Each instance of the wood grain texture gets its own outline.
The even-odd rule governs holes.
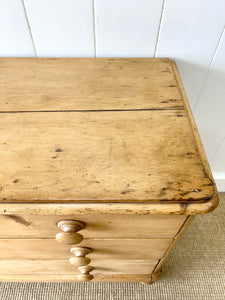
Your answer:
[[[36,96],[33,88],[37,82],[40,91],[46,84],[35,77],[41,70],[49,79],[55,70],[53,81],[59,85],[58,74],[60,79],[65,78],[62,89],[70,82],[76,82],[69,71],[66,78],[62,66],[75,70],[76,76],[81,75],[83,81],[89,86],[89,77],[102,79],[101,89],[93,93],[88,89],[87,94],[91,96],[82,109],[78,109],[82,103],[76,100],[81,99],[82,83],[73,101],[67,103],[71,110],[46,111],[46,105],[42,106],[39,97],[37,102],[31,105],[29,111],[15,109],[14,113],[7,110],[8,101],[4,105],[5,109],[0,113],[0,122],[2,133],[2,143],[1,147],[3,170],[1,174],[1,198],[3,202],[64,202],[69,201],[78,202],[120,202],[179,203],[179,212],[187,213],[187,204],[192,203],[196,204],[207,203],[205,210],[214,205],[208,201],[214,194],[214,188],[211,176],[205,172],[205,166],[202,161],[188,116],[190,112],[184,106],[181,81],[177,80],[176,70],[169,59],[70,59],[48,60],[16,59],[13,65],[33,64],[34,70],[27,94]],[[127,87],[126,96],[116,100],[116,106],[108,108],[114,95],[112,87],[114,87],[119,74],[127,85],[121,84],[121,88]],[[6,81],[10,73],[13,60],[3,58],[2,62]],[[181,104],[174,106],[173,101],[163,100],[163,94],[167,95],[172,91],[174,99]],[[94,106],[99,98],[104,99],[97,110]],[[8,96],[7,84],[3,83],[3,94]],[[147,81],[143,82],[139,74],[146,75]],[[110,89],[106,73],[105,69],[109,71]],[[132,102],[129,94],[132,90],[134,100]],[[128,99],[131,106],[125,109]],[[52,104],[55,108],[58,102],[54,100]],[[145,108],[147,102],[154,106]],[[150,68],[146,70],[146,62]],[[192,213],[198,209],[192,208]],[[102,94],[106,90],[108,95]],[[134,83],[134,78],[139,78]]]
[[[186,112],[187,110],[189,120],[194,134],[197,147],[202,163],[203,166],[207,177],[211,178],[213,186],[214,192],[212,197],[204,204],[208,207],[207,208],[205,207],[202,212],[206,213],[211,211],[215,209],[217,206],[219,202],[219,196],[215,182],[213,178],[209,163],[200,137],[198,129],[196,125],[195,120],[193,115],[187,98],[183,87],[182,82],[177,69],[176,65],[174,61],[172,61],[172,63],[177,82],[179,86],[181,94],[183,98],[185,106]],[[194,209],[198,210],[198,204],[194,204],[189,210],[189,213],[192,214]]]
[[[92,249],[92,252],[87,256],[93,261],[97,259],[114,259],[121,260],[128,259],[126,260],[141,259],[160,259],[168,249],[173,240],[170,238],[155,238],[151,239],[84,239],[78,246],[88,247]],[[69,265],[69,258],[75,256],[69,251],[73,246],[59,244],[55,239],[0,239],[0,260],[21,260],[25,259],[36,260],[40,259],[43,260],[60,260],[67,259]]]
[[[0,260],[0,275],[9,275],[13,274],[13,276],[20,275],[41,275],[41,277],[45,275],[56,275],[60,276],[67,275],[73,275],[76,281],[76,275],[80,274],[80,272],[66,260],[4,260]],[[140,259],[136,260],[115,260],[109,259],[104,261],[98,260],[92,261],[92,265],[94,269],[91,274],[95,275],[99,275],[103,276],[108,274],[117,275],[133,275],[135,274],[140,275],[150,275],[153,269],[157,262],[157,260],[144,260]]]
[[[37,282],[56,282],[54,281],[61,282],[72,282],[77,281],[77,277],[73,274],[62,274],[64,275],[56,274],[42,274],[40,277],[40,274],[28,274],[30,275],[22,274],[0,274],[0,281],[14,282],[13,281],[19,282],[23,281],[30,282],[36,281]],[[149,282],[153,277],[154,279],[154,274],[142,275],[144,274],[134,274],[136,275],[130,274],[115,274],[117,275],[109,274],[96,274],[92,280],[92,281],[97,282]]]
[[[131,203],[124,205],[121,203],[85,203],[82,204],[78,203],[74,204],[74,203],[61,204],[45,203],[45,206],[41,203],[36,204],[34,203],[31,205],[27,203],[0,203],[0,212],[2,215],[13,214],[29,214],[33,215],[38,214],[56,215],[58,216],[72,213],[81,216],[84,214],[91,215],[97,214],[106,215],[131,215],[129,216],[140,215],[150,216],[157,215],[181,215],[198,214],[202,214],[210,212],[216,208],[218,204],[219,200],[217,192],[215,192],[215,195],[209,200],[204,203],[191,203],[187,204],[179,203],[173,203],[173,204],[164,202],[156,203],[157,202],[147,203]]]
[[[164,254],[163,256],[159,261],[157,265],[154,270],[155,273],[161,272],[163,263],[164,263],[167,258],[172,250],[176,245],[179,240],[185,232],[187,228],[191,223],[195,217],[196,216],[190,215],[189,215],[184,222],[180,228],[180,229],[177,233],[172,242],[167,250]]]
[[[1,202],[64,202],[68,201],[79,202],[122,202],[165,201],[185,203],[196,201],[203,202],[213,196],[213,187],[210,178],[206,177],[196,147],[191,129],[185,112],[173,110],[157,111],[98,112],[70,113],[60,112],[54,113],[0,114],[1,160],[2,169],[0,174],[1,188]]]
[[[64,110],[68,111],[75,110],[148,109],[169,108],[182,108],[183,104],[178,90],[173,72],[171,63],[169,59],[139,58],[134,59],[74,58],[63,58],[59,59],[49,58],[0,58],[0,111],[55,111]]]
[[[143,72],[144,60],[37,60],[24,60],[33,66],[35,71],[27,89],[24,80],[16,82],[18,89],[14,89],[17,99],[12,97],[13,93],[8,89],[11,65],[11,60],[2,60],[4,74],[2,99],[9,95],[17,106],[12,110],[7,110],[12,104],[8,99],[0,110],[0,149],[1,155],[0,194],[3,228],[9,224],[10,232],[2,230],[3,236],[9,234],[9,238],[0,239],[0,275],[10,278],[25,278],[30,274],[50,278],[51,274],[62,279],[73,275],[75,280],[92,279],[92,275],[104,281],[104,276],[127,275],[134,275],[143,282],[152,282],[160,273],[161,265],[193,216],[186,217],[185,213],[207,212],[215,208],[218,202],[218,196],[201,142],[175,64],[167,59],[146,60],[153,69],[146,71],[153,86],[143,86],[141,77],[134,83],[134,78]],[[66,109],[56,106],[61,102],[57,100],[46,106],[46,96],[43,100],[43,106],[37,95],[37,101],[26,101],[30,109],[19,110],[19,98],[26,94],[36,97],[33,87],[37,84],[41,92],[44,85],[49,88],[40,78],[36,81],[35,76],[41,71],[51,77],[55,68],[54,78],[59,77],[54,83],[59,85],[60,81],[65,78],[61,90],[66,90],[67,85],[78,81],[69,73],[64,77],[62,71],[68,62],[69,67],[82,77],[77,94],[71,94],[72,88],[67,94],[73,96],[71,101],[62,102]],[[79,235],[73,231],[80,230],[82,235],[79,246],[92,248],[84,264],[91,262],[89,266],[94,268],[93,273],[81,275],[68,261],[74,255],[69,251],[72,246],[59,244],[56,240],[47,238],[53,230],[57,233],[57,223],[66,235]],[[89,87],[88,72],[80,67],[81,63],[91,70],[91,77],[107,78],[105,69],[96,67],[102,64],[110,73],[111,91],[105,78],[101,87],[94,94],[89,90],[86,94],[91,96],[84,105],[82,84]],[[119,90],[125,87],[130,91],[129,97],[116,98],[116,103],[109,108],[112,102],[114,87],[118,78],[118,72],[127,84],[121,84]],[[75,218],[75,211],[77,221],[85,222],[86,228],[73,228],[72,221],[66,222],[62,215],[68,214]],[[163,93],[168,96],[171,90],[176,101],[161,100]],[[155,213],[170,214],[185,214],[182,216],[150,216]],[[103,100],[97,110],[95,104],[99,96]],[[23,236],[24,228],[31,237],[36,234],[36,239]],[[138,238],[128,238],[128,228],[133,234]],[[92,238],[95,231],[100,233],[98,238]],[[46,66],[40,70],[39,61]],[[135,101],[131,102],[132,90]],[[17,59],[17,68],[22,61]],[[149,275],[148,279],[138,276]],[[171,229],[163,231],[166,225]],[[151,102],[152,107],[144,107]],[[121,225],[128,221],[124,229]],[[156,99],[150,102],[149,96]],[[128,70],[132,72],[131,81]],[[173,237],[163,236],[170,233]],[[128,226],[132,218],[132,227]],[[46,68],[50,61],[51,68]],[[137,225],[140,216],[142,221]],[[161,235],[153,237],[157,232]],[[126,109],[126,103],[131,103]],[[156,223],[151,228],[152,221]],[[140,237],[147,234],[147,238]],[[19,95],[21,83],[22,89]],[[76,242],[74,238],[70,242]]]
[[[56,233],[60,230],[56,227],[59,221],[68,219],[81,220],[86,223],[85,227],[86,228],[78,232],[86,238],[136,238],[159,237],[168,237],[173,238],[176,233],[184,221],[186,217],[185,215],[142,215],[131,215],[109,214],[100,214],[97,210],[94,214],[86,212],[80,214],[56,215],[54,213],[54,208],[52,207],[53,214],[45,214],[41,211],[34,214],[30,213],[24,214],[11,213],[2,215],[0,211],[0,238],[55,238]]]

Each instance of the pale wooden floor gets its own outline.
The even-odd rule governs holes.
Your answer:
[[[85,300],[90,299],[103,300],[109,300],[124,299],[129,300],[133,299],[142,300],[156,299],[169,300],[203,300],[207,299],[220,300],[225,300],[225,198],[225,194],[220,194],[220,205],[215,211],[207,215],[203,215],[197,216],[171,254],[164,266],[163,276],[157,282],[150,286],[145,286],[141,284],[123,283],[18,283],[0,283],[0,299],[3,300],[50,300]]]

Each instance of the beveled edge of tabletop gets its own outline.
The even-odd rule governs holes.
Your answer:
[[[59,215],[74,214],[79,215],[88,214],[108,214],[131,215],[190,215],[203,214],[208,213],[214,210],[217,206],[219,202],[219,197],[217,191],[213,197],[209,200],[203,203],[195,203],[185,204],[177,203],[173,204],[169,203],[106,203],[103,204],[99,203],[60,203],[62,204],[56,203],[35,203],[0,203],[0,215],[16,214],[51,215]]]

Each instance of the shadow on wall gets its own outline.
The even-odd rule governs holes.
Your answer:
[[[225,179],[225,156],[222,160],[222,153],[220,154],[221,158],[217,156],[217,151],[224,140],[223,147],[225,150],[225,75],[225,71],[223,72],[212,66],[210,70],[203,66],[191,63],[192,62],[175,59],[183,82],[183,84],[193,112],[205,150],[213,172],[222,173],[224,174],[224,181]]]

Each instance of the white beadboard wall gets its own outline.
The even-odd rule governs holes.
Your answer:
[[[207,155],[219,190],[225,192],[225,30],[225,0],[116,0],[112,1],[104,0],[10,0],[0,0],[0,56],[75,57],[169,57],[174,59],[178,66],[191,107],[193,111]]]

